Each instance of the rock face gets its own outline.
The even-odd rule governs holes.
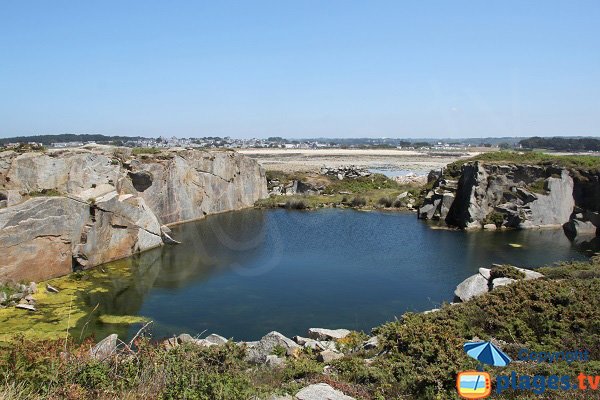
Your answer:
[[[594,222],[600,211],[600,173],[564,168],[552,165],[545,166],[513,164],[509,165],[496,165],[475,161],[464,164],[459,173],[440,175],[431,175],[433,186],[426,196],[418,214],[419,218],[443,220],[449,225],[461,228],[485,228],[491,230],[495,227],[516,228],[559,227],[565,225],[565,230],[576,236],[580,232],[589,233],[600,226],[600,217]],[[580,222],[572,222],[577,214],[581,216]]]
[[[231,151],[206,151],[173,149],[152,155],[131,156],[131,149],[103,146],[87,148],[19,154],[13,151],[0,152],[0,253],[4,256],[0,268],[0,281],[41,280],[66,274],[76,269],[94,266],[162,245],[166,237],[160,225],[200,218],[208,214],[252,206],[257,199],[267,196],[265,173],[255,161]],[[169,236],[169,243],[177,243]]]
[[[265,173],[254,160],[232,151],[213,151],[182,150],[168,152],[162,157],[131,160],[126,166],[131,170],[128,177],[120,179],[122,193],[130,193],[143,198],[163,224],[167,224],[197,219],[209,214],[239,209],[251,206],[259,199],[267,196]],[[137,187],[131,179],[133,175],[138,181]]]

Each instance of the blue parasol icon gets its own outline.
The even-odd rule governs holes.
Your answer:
[[[491,342],[481,341],[483,342],[468,342],[463,345],[466,354],[479,361],[481,363],[501,367],[508,365],[511,361],[511,359]]]

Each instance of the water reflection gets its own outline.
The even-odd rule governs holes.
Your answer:
[[[331,209],[314,212],[299,212],[280,210],[248,210],[211,216],[203,220],[174,227],[173,234],[182,244],[153,250],[107,266],[110,278],[105,291],[86,294],[85,302],[91,307],[98,305],[99,314],[142,315],[155,321],[153,333],[159,337],[185,332],[193,334],[206,330],[241,339],[256,339],[272,329],[289,335],[302,334],[311,326],[338,327],[367,330],[408,310],[419,311],[438,306],[441,302],[451,300],[456,284],[482,267],[494,262],[525,266],[540,266],[560,260],[585,259],[581,246],[572,244],[560,230],[541,230],[489,232],[458,232],[432,229],[415,218],[413,214],[351,211]],[[89,329],[100,331],[110,328],[97,323]],[[138,327],[131,327],[128,335],[134,334]],[[523,247],[510,247],[511,242]]]

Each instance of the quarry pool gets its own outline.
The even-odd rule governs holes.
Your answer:
[[[154,322],[147,329],[156,339],[185,332],[193,335],[213,332],[240,340],[254,340],[273,330],[289,335],[304,334],[309,327],[345,328],[366,331],[407,311],[423,311],[452,300],[456,285],[482,267],[495,263],[507,263],[519,266],[536,267],[560,261],[586,258],[586,249],[570,242],[560,230],[496,231],[463,232],[433,229],[410,213],[372,212],[332,209],[315,211],[258,210],[251,209],[210,216],[202,220],[173,227],[173,236],[183,244],[160,248],[79,274],[52,281],[64,288],[62,302],[47,310],[40,299],[40,313],[28,326],[24,319],[10,330],[51,329],[44,318],[56,318],[55,330],[64,330],[67,312],[71,314],[67,327],[76,338],[94,334],[99,339],[114,331],[124,338],[135,334],[140,326],[140,317]]]

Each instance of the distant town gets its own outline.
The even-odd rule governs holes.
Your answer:
[[[532,149],[539,148],[560,151],[600,151],[600,139],[589,137],[554,137],[550,138],[536,137],[529,138],[517,137],[449,139],[363,138],[333,138],[287,139],[282,137],[254,138],[237,138],[212,136],[195,138],[183,138],[162,136],[155,138],[119,136],[108,136],[96,134],[59,134],[16,137],[0,139],[0,145],[5,149],[14,148],[25,145],[32,147],[57,148],[70,148],[79,147],[91,144],[105,144],[118,146],[152,148],[184,147],[189,148],[225,148],[236,149],[259,148],[302,149],[325,149],[329,148],[352,149],[386,148],[391,149],[454,150],[467,150],[471,148],[484,147],[506,149]]]

